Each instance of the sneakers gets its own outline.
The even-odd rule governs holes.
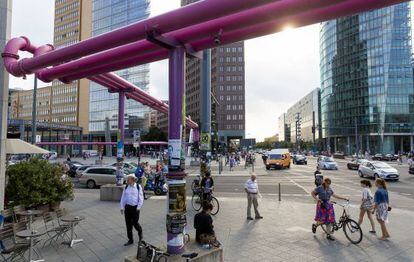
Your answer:
[[[261,216],[256,216],[255,219],[263,219],[263,217]]]
[[[332,235],[328,234],[327,237],[327,239],[331,241],[335,241],[335,239]]]
[[[376,234],[376,231],[375,230],[371,230],[370,232],[369,230],[369,233],[374,234]]]
[[[316,224],[312,224],[312,233],[315,234],[316,233],[317,225]]]
[[[133,244],[133,241],[129,241],[125,243],[124,246],[128,246]]]
[[[247,220],[253,220],[253,218],[251,217],[247,217]]]

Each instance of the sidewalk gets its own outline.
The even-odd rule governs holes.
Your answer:
[[[389,228],[392,237],[390,241],[382,242],[375,237],[366,233],[362,242],[358,245],[350,244],[342,231],[336,232],[336,242],[327,241],[320,231],[314,236],[310,230],[315,208],[313,203],[279,202],[269,198],[260,199],[259,207],[264,219],[259,221],[245,221],[246,198],[242,197],[219,197],[220,205],[220,213],[214,218],[214,226],[219,239],[224,244],[225,261],[412,261],[414,257],[414,226],[412,222],[414,218],[414,212],[395,209],[391,212]],[[62,204],[72,214],[85,215],[86,219],[77,229],[78,237],[83,238],[85,242],[77,245],[72,249],[62,245],[57,249],[49,247],[42,250],[42,254],[47,261],[123,261],[124,256],[134,254],[137,246],[124,247],[123,244],[126,240],[124,220],[119,211],[118,202],[99,202],[99,190],[76,189],[76,200]],[[140,222],[144,230],[144,237],[147,242],[163,247],[166,243],[165,220],[165,197],[153,197],[145,202],[141,214]],[[188,214],[188,231],[194,238],[193,221],[194,213],[189,198],[187,202]],[[364,221],[363,228],[364,232],[369,231],[368,221]],[[358,212],[357,208],[351,208],[351,213],[354,219]],[[342,211],[337,207],[337,215]]]

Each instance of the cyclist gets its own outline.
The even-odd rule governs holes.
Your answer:
[[[206,171],[205,175],[202,179],[200,183],[200,186],[202,190],[202,200],[205,201],[209,200],[211,195],[214,188],[214,181],[211,175],[210,171]]]
[[[332,181],[328,178],[324,178],[322,185],[314,189],[311,193],[312,197],[317,201],[317,205],[315,219],[316,223],[312,224],[312,232],[315,233],[318,226],[325,224],[329,224],[328,228],[328,232],[332,232],[327,234],[327,239],[333,241],[336,239],[332,237],[333,232],[332,228],[332,224],[335,223],[335,216],[333,204],[330,201],[331,197],[348,201],[348,199],[340,196],[336,195],[330,187]]]

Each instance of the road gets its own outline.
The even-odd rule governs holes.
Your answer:
[[[278,200],[278,184],[281,183],[281,195],[282,199],[295,199],[301,201],[312,201],[310,193],[314,188],[314,178],[313,174],[316,164],[316,158],[310,158],[307,165],[291,165],[291,169],[277,170],[266,170],[261,161],[257,161],[255,172],[258,176],[259,187],[263,197],[268,197]],[[339,195],[345,196],[350,198],[352,203],[356,205],[360,204],[361,195],[360,178],[357,171],[347,169],[345,160],[338,160],[339,170],[322,170],[322,174],[326,177],[331,178],[333,191]],[[400,174],[400,181],[388,183],[390,194],[390,200],[393,207],[414,211],[414,207],[413,203],[414,197],[414,175],[409,175],[407,164],[399,165],[394,161],[389,163],[398,170]],[[235,170],[234,174],[228,175],[229,171],[224,176],[214,175],[215,183],[215,193],[217,196],[236,195],[244,196],[244,183],[248,178],[248,173],[239,176]],[[371,190],[375,193],[375,187]]]
[[[263,197],[273,199],[278,202],[278,185],[281,184],[281,200],[292,200],[304,202],[311,202],[310,192],[314,189],[314,179],[313,175],[316,165],[316,158],[308,157],[308,165],[291,165],[291,169],[275,170],[266,170],[258,155],[254,172],[258,175],[258,181],[261,193]],[[347,160],[337,160],[339,170],[322,170],[323,175],[332,179],[332,187],[335,193],[350,198],[353,205],[360,205],[361,194],[360,179],[356,170],[348,170],[346,166]],[[214,194],[218,197],[223,196],[244,197],[244,184],[250,175],[251,168],[245,169],[243,165],[236,167],[235,171],[229,172],[227,166],[221,175],[218,174],[218,167],[216,162],[212,163],[212,172],[215,182],[215,190]],[[400,174],[400,180],[397,182],[389,182],[390,200],[392,206],[399,209],[414,211],[414,175],[409,175],[407,164],[399,165],[395,162],[389,162],[389,164],[396,168]],[[198,173],[198,167],[190,167],[188,158],[188,166],[186,170],[190,176],[186,179],[189,185]],[[188,195],[192,195],[190,185],[187,188]],[[106,163],[112,163],[114,159],[107,159]],[[147,159],[142,159],[145,161],[155,162],[155,160]],[[135,159],[131,159],[127,161],[135,161]],[[371,190],[375,192],[375,187]]]

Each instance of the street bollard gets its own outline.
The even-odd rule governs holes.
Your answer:
[[[281,201],[281,185],[279,182],[278,187],[278,200]]]
[[[220,156],[219,165],[219,174],[221,174],[222,170],[222,159]]]

